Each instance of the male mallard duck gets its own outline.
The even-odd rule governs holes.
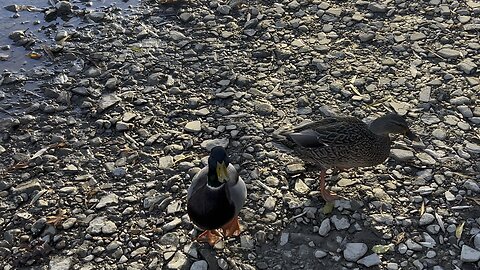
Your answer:
[[[213,245],[223,236],[216,229],[222,228],[224,236],[239,236],[240,230],[238,219],[238,215],[246,200],[247,193],[246,186],[233,165],[229,163],[229,159],[224,148],[220,146],[216,146],[211,151],[208,161],[208,166],[205,167],[195,175],[188,190],[187,201],[187,212],[192,222],[197,226],[206,231],[197,237],[197,240],[205,241]]]
[[[321,194],[325,201],[333,201],[338,197],[326,190],[325,185],[326,169],[333,168],[342,170],[355,167],[365,167],[377,165],[382,163],[389,157],[391,142],[389,134],[402,134],[413,140],[419,140],[416,136],[408,127],[407,123],[404,118],[396,114],[387,114],[375,120],[369,125],[354,117],[332,117],[302,125],[293,128],[289,130],[282,130],[276,133],[277,137],[282,144],[291,150],[300,158],[306,162],[317,166],[321,169],[320,180],[320,188]]]

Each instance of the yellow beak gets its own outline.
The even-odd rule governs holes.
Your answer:
[[[218,180],[221,182],[225,182],[229,180],[228,172],[224,162],[221,163],[217,162],[216,172],[217,174]]]

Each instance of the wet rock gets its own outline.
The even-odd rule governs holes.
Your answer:
[[[347,243],[346,246],[345,250],[343,251],[343,255],[346,260],[348,261],[355,262],[365,255],[368,249],[367,245],[364,243]]]
[[[55,7],[57,11],[60,15],[64,14],[68,15],[68,14],[72,13],[72,5],[70,2],[66,1],[58,1],[55,5]]]

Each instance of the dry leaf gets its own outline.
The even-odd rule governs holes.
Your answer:
[[[456,229],[455,231],[455,235],[457,239],[460,239],[462,235],[465,223],[466,222],[462,222]]]
[[[63,209],[58,209],[57,212],[57,214],[53,216],[47,216],[47,223],[56,227],[60,225],[67,217],[66,212],[67,214],[67,211]]]
[[[36,152],[30,159],[31,160],[33,160],[39,157],[45,153],[50,147],[46,147],[44,148],[43,148]]]
[[[395,237],[393,241],[392,241],[395,245],[400,243],[404,241],[406,237],[404,236],[406,235],[405,232],[402,232],[400,233]]]

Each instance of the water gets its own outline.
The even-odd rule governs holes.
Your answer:
[[[85,22],[82,18],[75,16],[68,18],[53,18],[53,20],[46,21],[44,12],[34,11],[36,12],[21,11],[16,14],[5,9],[6,6],[13,5],[25,5],[32,6],[41,9],[53,8],[48,0],[0,0],[0,48],[4,47],[8,45],[10,49],[4,50],[0,49],[0,55],[8,55],[7,61],[0,60],[0,77],[5,71],[16,74],[24,74],[36,67],[45,67],[48,69],[54,69],[56,64],[51,61],[45,54],[42,48],[42,45],[49,47],[55,44],[54,37],[57,30],[51,31],[49,29],[69,29],[82,26]],[[36,80],[28,80],[24,82],[7,85],[0,85],[0,118],[16,116],[23,114],[31,104],[31,101],[39,102],[49,98],[44,96],[41,86],[46,81]],[[75,9],[84,10],[101,10],[105,7],[115,6],[122,9],[123,14],[129,13],[129,6],[136,6],[140,5],[140,0],[92,0],[89,2],[85,0],[70,0]],[[21,46],[16,46],[13,41],[9,37],[10,33],[19,30],[24,31],[33,36],[36,41],[34,45],[29,48],[25,48]],[[37,52],[43,55],[40,59],[36,60],[29,57],[28,54],[33,51]]]
[[[0,61],[0,73],[6,69],[10,71],[17,71],[22,68],[29,69],[43,64],[44,59],[34,60],[26,55],[33,50],[22,47],[15,46],[13,41],[8,37],[11,32],[18,30],[25,30],[34,35],[37,41],[33,48],[43,55],[44,53],[40,48],[40,44],[55,44],[53,37],[49,37],[45,35],[44,30],[54,25],[61,27],[74,27],[79,26],[83,23],[81,18],[75,16],[64,21],[61,17],[49,22],[45,21],[45,13],[41,12],[20,11],[17,15],[13,12],[7,11],[4,7],[15,4],[18,5],[27,5],[36,7],[42,9],[52,7],[49,0],[0,0],[0,47],[10,45],[10,50],[0,50],[0,54],[8,55],[7,61]],[[114,6],[118,7],[124,10],[131,6],[138,6],[141,0],[93,0],[89,2],[82,0],[71,0],[72,5],[76,6],[80,9],[94,10],[98,10],[103,7]],[[13,17],[19,15],[18,19]]]

